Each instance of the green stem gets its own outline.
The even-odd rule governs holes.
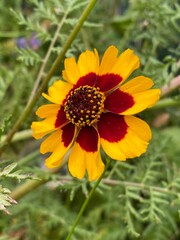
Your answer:
[[[32,160],[36,159],[36,157],[40,156],[40,154],[39,150],[37,150],[33,152],[24,157],[18,161],[18,164],[19,166],[24,165],[28,162],[30,162]]]
[[[56,31],[52,40],[46,54],[44,58],[38,74],[37,77],[36,81],[35,82],[34,87],[31,93],[31,95],[28,101],[28,103],[31,102],[31,101],[36,93],[37,90],[43,75],[44,75],[44,72],[49,58],[52,52],[54,46],[59,35],[59,31],[60,32],[65,21],[68,15],[69,11],[69,8],[66,13],[64,15],[61,21],[58,25]]]
[[[54,62],[51,68],[46,76],[43,81],[36,94],[25,108],[23,112],[19,118],[16,122],[11,130],[8,134],[6,139],[6,143],[10,142],[14,135],[21,125],[30,114],[32,112],[33,108],[37,101],[40,96],[45,89],[49,81],[58,67],[59,67],[60,62],[62,61],[64,57],[66,52],[70,46],[73,41],[80,30],[84,22],[95,5],[97,1],[98,0],[91,0],[85,9],[80,18],[78,22],[75,26],[68,38],[62,49],[60,53]]]
[[[87,206],[95,191],[102,179],[103,178],[106,171],[109,165],[110,161],[108,161],[106,165],[105,169],[103,173],[96,183],[95,184],[93,188],[91,190],[88,196],[84,202],[77,216],[69,233],[66,239],[66,240],[70,240],[71,237],[76,227],[79,222],[82,215]]]
[[[49,181],[49,179],[45,178],[44,179],[38,180],[30,180],[16,188],[10,195],[10,197],[14,199],[14,200],[18,200],[29,193],[30,192],[35,189]]]
[[[20,131],[15,134],[13,139],[12,142],[15,142],[27,139],[32,137],[32,131],[31,129],[27,129],[27,130]],[[7,135],[3,135],[0,140],[1,140],[0,143],[0,147],[3,147],[5,145],[5,141],[7,137]]]
[[[51,180],[51,178],[52,174],[57,173],[61,167],[65,164],[65,160],[60,167],[51,170],[44,171],[44,177],[43,175],[41,179],[35,179],[29,180],[23,184],[14,189],[10,195],[14,200],[18,200],[32,191],[44,184]],[[36,155],[36,153],[33,154]],[[20,163],[21,165],[21,162]]]
[[[157,104],[150,108],[153,110],[157,110],[168,107],[173,107],[180,106],[180,101],[179,99],[177,100],[170,98],[165,98],[167,99],[163,99],[158,102],[157,103]]]

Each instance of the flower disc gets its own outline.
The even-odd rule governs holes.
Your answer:
[[[90,126],[96,122],[97,122],[100,117],[100,116],[104,109],[104,103],[105,97],[104,93],[100,92],[98,87],[93,87],[86,85],[75,89],[75,90],[71,91],[71,92],[67,98],[67,100],[64,105],[64,109],[66,113],[66,117],[74,124],[79,127],[86,126]]]

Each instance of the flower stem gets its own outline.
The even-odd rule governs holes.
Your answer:
[[[23,184],[14,189],[10,195],[13,199],[18,200],[32,191],[44,184],[50,181],[51,179],[52,174],[54,174],[58,172],[61,167],[66,163],[64,161],[61,166],[57,168],[50,170],[46,170],[48,171],[44,172],[44,176],[41,177],[41,179],[31,179],[26,182]],[[33,154],[36,155],[37,153],[37,152]],[[32,158],[32,155],[31,156]],[[20,163],[21,165],[21,162]],[[23,165],[23,162],[22,163]]]
[[[31,129],[28,129],[20,131],[15,134],[13,139],[12,142],[15,142],[24,140],[28,139],[32,137],[32,131]],[[5,141],[7,137],[7,135],[3,135],[0,140],[0,147],[3,147],[5,145]]]
[[[107,161],[107,163],[105,169],[103,173],[95,184],[93,188],[91,190],[88,196],[81,207],[81,208],[77,216],[69,233],[66,239],[66,240],[70,240],[71,237],[76,227],[79,222],[82,215],[88,204],[96,189],[104,176],[105,173],[109,165],[110,161]]]
[[[45,178],[47,179],[43,178],[45,179],[37,180],[30,180],[23,184],[19,186],[15,189],[13,191],[10,195],[13,199],[18,200],[29,193],[30,192],[35,189],[49,181],[49,179]]]
[[[69,13],[69,9],[70,10],[69,8],[66,12],[58,25],[55,33],[53,39],[52,39],[46,54],[44,58],[38,74],[32,91],[31,94],[30,99],[29,97],[28,103],[31,102],[31,101],[36,93],[37,90],[39,85],[42,78],[45,73],[45,69],[48,62],[48,60],[52,52],[54,46],[58,37],[62,27]]]
[[[180,106],[180,101],[178,98],[177,100],[172,98],[165,98],[167,99],[163,99],[158,102],[152,107],[150,108],[153,110],[158,110],[163,108],[170,107]]]
[[[60,62],[62,61],[64,57],[66,52],[70,46],[73,41],[80,30],[84,22],[95,5],[97,1],[98,0],[90,0],[89,3],[83,12],[77,23],[69,36],[62,49],[60,53],[54,62],[51,68],[47,74],[38,90],[32,99],[26,106],[23,112],[19,118],[16,122],[11,130],[8,134],[6,139],[6,143],[10,142],[14,135],[21,125],[30,114],[32,112],[33,108],[37,101],[40,96],[45,89],[49,81],[58,67],[59,67]]]

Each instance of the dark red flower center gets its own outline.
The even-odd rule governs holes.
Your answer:
[[[102,93],[98,87],[94,87],[86,85],[84,85],[71,91],[64,105],[64,109],[66,113],[66,117],[74,124],[79,127],[90,126],[96,122],[97,122],[100,117],[100,116],[104,110],[104,105],[105,97],[104,93]]]

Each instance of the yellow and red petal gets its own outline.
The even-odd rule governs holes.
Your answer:
[[[147,108],[151,107],[153,105],[159,100],[160,94],[160,90],[158,89],[148,89],[153,86],[153,82],[151,79],[141,76],[133,79],[128,82],[120,87],[120,88],[114,91],[106,97],[105,104],[105,108],[110,111],[118,114],[129,115],[135,114],[140,112]]]
[[[104,165],[100,157],[99,152],[100,145],[98,133],[94,127],[85,127],[80,130],[80,131],[76,140],[76,142],[73,147],[71,154],[69,158],[68,165],[70,173],[75,177],[79,178],[83,178],[85,174],[86,170],[87,170],[89,176],[89,180],[92,181],[98,179],[104,170]]]
[[[53,116],[56,116],[60,108],[60,105],[58,104],[48,104],[44,105],[38,108],[37,112],[36,110],[36,115],[40,117],[41,118],[45,118]]]
[[[90,73],[94,73],[97,74],[99,69],[99,57],[96,49],[95,48],[94,52],[88,50],[80,54],[82,55],[79,56],[78,63],[77,62],[79,70],[80,71],[80,75],[81,77],[86,75]]]
[[[117,57],[118,50],[114,46],[110,46],[106,51],[102,59],[100,66],[98,66],[99,64],[99,58],[96,50],[95,49],[95,53],[89,51],[85,51],[87,52],[81,54],[78,63],[79,68],[81,68],[81,76],[76,85],[78,87],[83,85],[87,85],[97,87],[99,87],[102,92],[106,92],[114,88],[119,85],[122,80],[122,77],[117,74],[115,74],[111,72],[110,71],[116,61]]]
[[[36,139],[40,139],[49,133],[55,130],[56,128],[55,126],[56,116],[51,116],[53,117],[50,117],[38,122],[32,122],[31,129],[33,130],[33,134],[31,135]]]
[[[151,107],[159,100],[160,96],[160,90],[158,89],[150,89],[145,91],[133,94],[132,95],[134,101],[134,105],[128,109],[124,111],[121,112],[121,114],[126,115],[130,115],[138,113],[146,109]]]
[[[100,75],[105,75],[111,73],[111,69],[112,69],[116,61],[118,53],[118,49],[114,46],[109,46],[105,52],[101,61],[101,63],[99,69],[99,75],[102,76]]]
[[[59,166],[64,156],[67,152],[71,146],[75,138],[76,134],[76,126],[70,123],[58,130],[59,136],[59,143],[58,140],[58,136],[56,135],[53,136],[55,141],[58,142],[55,149],[54,149],[52,154],[46,160],[45,165],[49,168],[53,168]],[[43,144],[42,142],[41,149],[42,153],[46,152],[45,146],[46,148],[47,146],[46,142],[43,146]],[[54,147],[53,145],[52,148]]]
[[[122,80],[122,79],[119,75],[111,74],[111,73],[99,76],[94,73],[90,73],[80,78],[75,86],[76,87],[78,87],[86,85],[95,87],[99,87],[101,92],[106,92],[114,88],[119,85]]]
[[[68,121],[67,121],[65,112],[63,107],[60,107],[57,113],[52,115],[41,121],[37,122],[33,122],[31,126],[31,127],[33,131],[33,137],[37,139],[41,139],[43,137],[47,134],[60,127],[65,125]],[[42,110],[41,108],[39,112],[40,116],[44,116]]]
[[[98,129],[99,134],[101,139],[104,139],[110,142],[117,142],[124,138],[127,132],[127,129],[128,127],[125,121],[123,116],[109,112],[105,113],[103,113],[100,119],[97,123]]]
[[[48,94],[43,93],[44,98],[45,98],[51,102],[61,105],[63,105],[66,98],[66,97],[71,90],[73,89],[73,85],[69,83],[68,83],[60,80],[55,82],[54,82],[52,86],[48,89]]]
[[[77,88],[81,86],[87,85],[90,86],[96,86],[96,84],[98,76],[97,77],[96,73],[90,72],[92,73],[88,73],[87,75],[80,77],[75,86]]]
[[[66,60],[65,58],[64,64],[64,68],[65,68],[63,72],[63,78],[70,83],[74,85],[75,84],[76,84],[80,77],[81,77],[78,65],[77,64],[75,58],[67,58]]]
[[[99,69],[99,57],[96,49],[95,48],[94,52],[88,50],[84,52],[79,56],[78,62],[77,64],[75,58],[69,58],[65,60],[65,69],[63,72],[63,78],[74,85],[82,86],[83,85],[89,85],[89,77],[90,79],[92,78],[93,80],[93,75],[88,76],[84,79],[85,76],[89,74],[93,73],[96,75]],[[94,84],[90,84],[91,87]],[[83,83],[86,82],[87,80],[87,83]],[[78,82],[80,81],[81,83]]]
[[[116,113],[118,114],[123,112],[128,109],[130,109],[133,105],[134,107],[135,102],[132,96],[129,94],[120,90],[121,89],[118,89],[114,91],[107,96],[105,101],[104,104],[105,109],[114,113]]]
[[[119,144],[120,151],[127,157],[125,158],[131,158],[138,157],[144,153],[147,149],[147,147],[152,136],[150,128],[148,124],[142,120],[136,117],[132,116],[124,116],[125,120],[128,126],[127,134],[125,137]]]
[[[95,87],[99,87],[101,92],[106,92],[114,88],[120,84],[123,79],[122,78],[122,77],[117,74],[109,73],[102,75],[97,77],[97,81],[95,85]]]
[[[123,116],[118,115],[113,113],[104,113],[101,117],[101,118],[98,122],[98,130],[100,137],[101,141],[101,145],[104,150],[111,158],[116,159],[124,160],[127,158],[126,157],[119,149],[119,147],[117,143],[124,139],[127,133],[127,130],[128,126],[123,117]]]
[[[68,121],[66,117],[66,114],[64,110],[64,107],[61,107],[57,113],[56,115],[56,119],[54,123],[55,128],[57,128],[61,126],[66,124]]]
[[[131,116],[125,116],[125,117],[111,113],[106,113],[103,117],[98,123],[98,130],[100,135],[102,147],[107,154],[112,158],[116,160],[125,160],[128,158],[133,158],[139,156],[146,151],[149,141],[151,138],[151,131],[147,123],[138,118]]]
[[[70,58],[65,60],[65,69],[63,72],[63,78],[67,81],[72,83],[75,87],[79,87],[84,85],[95,86],[95,84],[97,80],[97,73],[99,69],[99,57],[97,52],[95,48],[94,52],[88,51],[88,50],[80,55],[80,56],[77,64],[74,58]]]
[[[139,58],[135,55],[133,50],[129,49],[128,49],[125,51],[117,58],[115,63],[111,70],[111,73],[120,75],[122,77],[123,81],[126,80],[135,69],[139,68],[140,64]]]

